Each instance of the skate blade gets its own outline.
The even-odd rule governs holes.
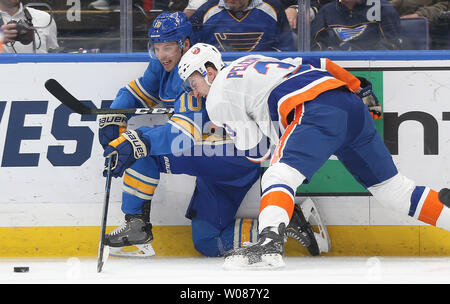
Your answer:
[[[331,248],[331,241],[327,231],[326,226],[322,218],[320,210],[311,198],[307,198],[300,206],[307,221],[312,224],[316,224],[319,231],[314,233],[315,238],[318,244],[320,252],[329,252]]]
[[[321,252],[325,252],[325,253],[330,251],[331,245],[330,240],[329,242],[329,237],[325,235],[322,229],[321,230],[319,225],[319,229],[320,233],[314,232],[314,235],[319,248],[320,253]]]
[[[278,254],[269,254],[267,255],[261,255],[261,262],[251,263],[250,265],[248,258],[242,255],[230,256],[226,258],[223,264],[223,269],[228,270],[273,270],[285,267],[285,263],[282,256]]]
[[[110,247],[109,250],[109,255],[112,256],[116,257],[137,258],[147,258],[155,256],[155,252],[151,244],[140,244],[138,245],[127,246],[121,247]]]
[[[103,254],[102,257],[103,263],[107,263],[105,262],[107,261],[110,254],[110,247],[107,245],[105,245],[103,250]]]

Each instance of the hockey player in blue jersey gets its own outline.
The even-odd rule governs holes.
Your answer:
[[[113,172],[114,177],[123,176],[122,210],[125,214],[125,223],[107,235],[106,244],[110,246],[114,255],[129,255],[148,256],[154,254],[150,244],[153,238],[150,221],[150,204],[159,181],[160,173],[187,174],[197,177],[195,190],[186,216],[192,220],[192,236],[195,248],[201,253],[208,256],[219,256],[229,249],[241,246],[244,241],[255,242],[257,237],[257,219],[235,219],[236,212],[247,192],[258,179],[261,172],[259,161],[263,160],[267,149],[258,153],[237,156],[232,142],[221,134],[219,128],[210,125],[204,104],[204,99],[196,98],[182,89],[182,82],[178,75],[177,65],[183,53],[190,47],[191,25],[182,13],[163,13],[155,19],[149,33],[156,59],[151,59],[148,67],[143,76],[131,82],[120,90],[110,108],[151,107],[158,105],[175,108],[174,114],[165,125],[154,128],[142,127],[136,130],[126,130],[129,116],[121,115],[109,115],[100,117],[100,140],[107,156],[114,152],[118,152],[117,162]],[[298,213],[298,220],[293,222],[292,228],[296,236],[314,255],[318,254],[317,244],[309,240],[310,226]],[[122,251],[121,247],[132,245],[138,247],[136,251]],[[205,135],[212,128],[216,132]]]
[[[209,1],[197,9],[190,19],[193,25],[196,42],[202,42],[214,45],[221,51],[236,51],[240,52],[257,51],[295,51],[293,35],[285,13],[279,0],[218,0],[216,1]]]

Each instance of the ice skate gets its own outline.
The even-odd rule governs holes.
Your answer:
[[[225,260],[222,268],[229,270],[240,269],[274,269],[286,266],[283,260],[284,250],[285,224],[281,223],[279,227],[266,227],[260,233],[258,242],[252,244],[246,247],[230,251],[225,254]]]
[[[106,236],[105,245],[109,246],[109,255],[123,257],[150,257],[156,255],[151,245],[152,239],[153,241],[152,227],[150,223],[145,223],[141,214],[133,215],[125,214],[125,222]]]
[[[328,252],[331,248],[331,241],[326,228],[325,224],[323,220],[319,209],[312,199],[309,198],[302,202],[300,206],[306,221],[312,225],[317,225],[318,232],[314,231],[314,235],[320,252]]]
[[[320,255],[320,251],[315,235],[314,231],[310,223],[306,220],[304,215],[300,206],[295,205],[293,214],[290,222],[286,229],[286,235],[294,239],[299,242],[302,246],[306,248],[312,256],[316,256]]]
[[[439,191],[438,197],[441,202],[448,207],[450,207],[450,189],[446,188],[444,188]]]

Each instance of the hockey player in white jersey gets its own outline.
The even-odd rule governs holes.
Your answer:
[[[450,189],[443,188],[439,193],[425,186],[421,186],[399,173],[382,139],[374,125],[372,112],[379,112],[379,106],[368,82],[362,81],[328,59],[300,58],[282,60],[258,55],[250,55],[237,59],[224,68],[220,53],[214,47],[204,44],[196,44],[182,58],[179,65],[179,73],[182,79],[188,82],[195,95],[207,97],[206,106],[211,121],[225,128],[239,150],[251,149],[267,136],[276,147],[268,168],[262,177],[262,193],[259,217],[259,241],[251,246],[230,251],[225,258],[225,267],[284,267],[284,234],[294,209],[295,190],[303,183],[307,183],[331,155],[335,155],[360,184],[367,188],[380,203],[386,207],[408,215],[429,224],[450,230]]]

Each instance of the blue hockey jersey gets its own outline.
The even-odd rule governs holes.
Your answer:
[[[240,52],[257,51],[294,51],[294,45],[293,34],[291,30],[284,11],[278,0],[252,0],[246,11],[240,12],[233,12],[225,7],[223,1],[215,0],[210,0],[199,8],[190,19],[194,30],[194,38],[195,42],[202,42],[214,45],[221,51],[236,51]]]
[[[132,108],[153,107],[157,105],[174,108],[174,113],[166,124],[156,127],[141,127],[144,137],[150,142],[150,149],[149,154],[153,156],[179,153],[202,154],[205,146],[215,147],[208,150],[220,155],[224,155],[235,149],[231,140],[225,136],[225,130],[211,125],[204,103],[206,99],[197,99],[191,94],[185,92],[182,86],[182,81],[178,74],[178,66],[170,72],[166,72],[160,62],[155,59],[150,59],[150,62],[143,76],[128,83],[125,87],[121,88],[110,108]],[[258,162],[268,156],[266,148],[251,151],[247,151],[240,156],[248,156],[249,160]]]
[[[150,144],[149,156],[138,160],[123,174],[122,211],[131,215],[141,212],[143,202],[152,200],[160,178],[160,173],[185,174],[197,177],[195,189],[186,216],[199,221],[205,221],[217,229],[223,229],[231,224],[243,198],[261,174],[261,165],[257,162],[265,160],[253,151],[238,155],[232,141],[225,136],[225,132],[211,126],[203,99],[198,99],[184,91],[177,67],[168,74],[158,60],[150,58],[150,62],[143,76],[130,82],[120,90],[110,108],[129,108],[152,107],[158,104],[167,107],[174,107],[174,113],[164,125],[155,127],[141,127],[143,134]],[[194,239],[205,234],[210,235],[210,230],[193,228]],[[268,157],[270,153],[267,145],[263,156]]]
[[[175,100],[184,92],[182,88],[182,81],[178,74],[178,67],[176,67],[170,72],[166,72],[158,59],[150,58],[149,64],[146,70],[142,76],[128,83],[125,87],[121,88],[111,106],[111,108],[129,108],[152,107],[158,104],[164,107],[174,107]]]
[[[192,151],[196,145],[210,144],[212,141],[216,145],[224,145],[228,144],[232,146],[232,141],[220,135],[216,135],[210,131],[215,127],[210,125],[209,119],[204,105],[205,99],[197,99],[192,95],[188,93],[184,93],[174,102],[174,113],[170,118],[167,123],[162,126],[156,127],[142,127],[139,129],[143,131],[143,137],[147,139],[150,143],[150,149],[149,154],[154,155],[174,154],[183,153],[194,154]]]
[[[334,0],[320,8],[318,13],[311,24],[312,50],[390,50],[399,48],[400,20],[398,14],[389,2],[385,0],[381,0],[378,4],[369,4],[367,0],[357,3],[351,10],[338,1]],[[379,20],[371,15],[379,9]]]
[[[187,94],[182,87],[182,81],[178,74],[178,67],[176,67],[170,72],[166,72],[158,59],[150,58],[149,64],[143,76],[129,82],[125,87],[121,88],[111,106],[111,108],[142,108],[153,107],[159,105],[165,107],[174,108],[174,113],[169,122],[162,126],[154,128],[144,127],[146,139],[150,141],[151,147],[150,155],[156,155],[169,154],[175,152],[179,152],[183,149],[190,148],[191,142],[201,140],[202,129],[204,124],[209,120],[203,106],[201,100],[197,100]],[[180,134],[188,138],[180,140],[186,144],[182,147],[177,147],[174,151],[170,149],[176,148],[172,143]],[[129,118],[134,115],[128,115]],[[195,124],[193,120],[197,120]]]

